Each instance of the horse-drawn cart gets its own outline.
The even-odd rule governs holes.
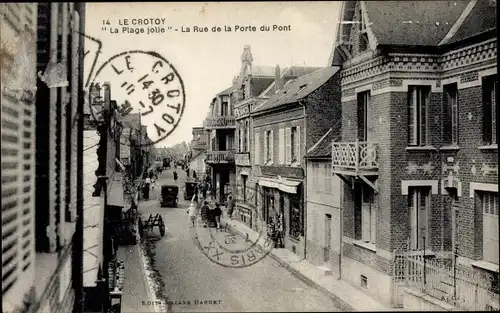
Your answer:
[[[139,231],[142,238],[144,237],[144,233],[146,232],[153,231],[155,226],[159,228],[160,233],[162,237],[166,234],[165,233],[166,228],[163,220],[160,214],[158,212],[156,215],[150,214],[148,219],[144,221],[141,219],[139,219]]]

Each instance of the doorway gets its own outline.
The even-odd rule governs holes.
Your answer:
[[[325,264],[329,262],[330,260],[331,242],[332,232],[331,225],[332,221],[332,217],[331,214],[325,214],[325,233],[324,254],[324,262]]]

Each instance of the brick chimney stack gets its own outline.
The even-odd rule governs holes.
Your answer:
[[[276,65],[275,74],[275,92],[276,92],[283,88],[283,82],[281,76],[281,71],[279,65]]]

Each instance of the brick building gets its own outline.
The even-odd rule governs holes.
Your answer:
[[[455,252],[458,256],[456,263],[498,276],[498,164],[496,110],[495,96],[497,86],[496,49],[496,1],[420,1],[398,2],[344,1],[341,16],[343,23],[339,29],[330,64],[342,67],[342,134],[340,142],[333,142],[332,158],[333,172],[344,180],[342,278],[386,302],[400,305],[400,291],[395,283],[394,260],[399,250],[416,251],[426,258],[447,259]]]
[[[75,32],[84,27],[85,15],[84,5],[68,3],[44,4],[29,3],[25,4],[0,4],[2,15],[0,23],[2,35],[2,88],[1,95],[2,117],[1,130],[2,138],[2,309],[6,312],[66,312],[78,310],[82,295],[80,287],[82,259],[81,240],[83,236],[81,228],[81,218],[77,217],[77,196],[82,187],[77,177],[82,173],[78,167],[78,140],[74,117],[82,100],[83,74],[83,55],[79,54],[82,38]],[[63,75],[53,75],[57,70],[62,70]]]
[[[303,257],[305,256],[305,228],[304,224],[305,182],[305,162],[303,158],[307,150],[313,146],[332,126],[332,117],[340,118],[340,77],[338,67],[328,67],[323,69],[311,68],[304,69],[296,68],[297,72],[303,72],[298,78],[290,80],[267,100],[256,107],[252,112],[254,139],[254,174],[258,180],[258,193],[262,195],[262,199],[257,199],[259,219],[266,225],[273,223],[282,231],[283,239],[282,246]],[[333,129],[337,134],[340,130],[340,123]],[[281,77],[276,77],[278,86],[281,85]]]

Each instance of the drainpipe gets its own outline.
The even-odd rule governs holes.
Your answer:
[[[306,163],[305,173],[306,171],[303,190],[304,188],[303,197],[303,209],[304,223],[303,227],[305,228],[304,235],[304,259],[307,259],[307,210],[306,212],[307,206],[306,204],[307,200],[307,165]],[[306,105],[300,100],[299,99],[299,104],[301,105],[303,109],[304,131],[303,130],[304,136],[304,151],[307,152],[307,120]]]

